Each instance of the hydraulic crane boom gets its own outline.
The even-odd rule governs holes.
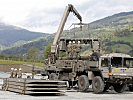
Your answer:
[[[76,17],[80,20],[80,23],[82,23],[82,18],[78,12],[74,7],[72,4],[68,4],[68,6],[66,6],[64,13],[59,26],[54,39],[53,43],[51,47],[51,52],[52,54],[56,54],[57,53],[58,45],[61,33],[63,32],[63,29],[66,22],[68,16],[70,12],[73,12]]]

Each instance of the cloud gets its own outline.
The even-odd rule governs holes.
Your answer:
[[[63,8],[56,7],[54,8],[49,8],[45,9],[37,10],[32,11],[27,17],[25,21],[23,22],[22,26],[26,27],[31,30],[35,29],[37,32],[39,29],[43,29],[40,31],[44,31],[44,30],[51,33],[56,32],[59,25],[64,12],[65,7]],[[68,28],[72,23],[73,22],[77,20],[76,17],[73,16],[73,14],[69,14],[68,21],[67,19],[66,26],[64,27]]]
[[[112,15],[116,13],[130,11],[132,11],[133,10],[132,6],[133,8],[133,4],[129,2],[133,1],[131,0],[95,0],[91,1],[88,1],[81,6],[81,10],[83,14],[84,21],[91,22],[98,19],[106,17]]]
[[[39,31],[40,30],[44,32],[44,31],[47,32],[45,31],[50,32],[55,32],[55,28],[54,27],[58,28],[57,27],[61,17],[60,14],[64,13],[63,12],[60,8],[49,8],[47,9],[35,10],[30,13],[27,17],[22,24],[22,26],[26,27],[31,30]]]
[[[128,11],[132,11],[133,9],[133,5],[132,0],[79,0],[77,3],[77,0],[34,0],[0,0],[0,20],[6,23],[12,24],[18,26],[23,27],[30,30],[42,32],[46,32],[51,33],[56,32],[63,14],[66,5],[70,3],[74,5],[75,7],[79,12],[82,15],[83,21],[84,22],[88,23],[101,18],[112,15],[116,13]],[[66,23],[65,28],[66,29],[74,22],[79,22],[76,17],[73,16],[73,14],[70,14]]]

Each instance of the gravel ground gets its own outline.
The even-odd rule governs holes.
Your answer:
[[[121,94],[118,94],[110,92],[103,94],[94,94],[91,92],[86,93],[76,92],[66,92],[65,95],[61,96],[36,96],[22,95],[11,92],[5,91],[0,91],[0,100],[60,100],[58,99],[62,100],[60,99],[65,100],[80,100],[78,99],[83,100],[133,100],[133,92],[125,92]]]

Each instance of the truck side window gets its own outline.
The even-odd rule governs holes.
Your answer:
[[[131,59],[125,58],[124,61],[124,67],[132,67],[133,69],[133,59]]]

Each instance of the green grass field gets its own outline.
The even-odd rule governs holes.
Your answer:
[[[33,65],[34,64],[36,66],[40,67],[44,66],[44,64],[40,62],[32,62],[26,61],[28,62],[23,61],[19,61],[7,60],[0,60],[0,64],[29,64]]]

